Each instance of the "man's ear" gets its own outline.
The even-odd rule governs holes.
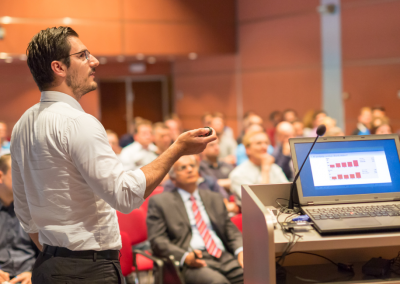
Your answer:
[[[0,169],[0,184],[3,184],[4,174]]]
[[[60,61],[54,60],[56,61],[52,61],[51,66],[52,69],[56,76],[63,77],[63,78],[66,77],[67,67],[67,66]]]

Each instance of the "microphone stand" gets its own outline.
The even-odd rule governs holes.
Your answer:
[[[297,193],[297,187],[296,183],[301,171],[311,152],[320,135],[317,135],[317,136],[310,149],[300,169],[296,175],[293,181],[290,191],[290,195],[288,209],[294,209],[294,192],[295,188]]]

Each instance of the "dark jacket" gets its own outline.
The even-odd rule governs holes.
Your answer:
[[[190,242],[192,237],[192,233],[190,223],[182,198],[176,189],[171,192],[166,192],[151,197],[149,201],[147,217],[148,237],[155,256],[166,257],[173,255],[177,261],[180,261],[185,252],[189,251]],[[235,250],[243,246],[242,235],[235,225],[231,222],[222,197],[220,194],[207,190],[199,190],[199,194],[209,217],[214,230],[223,243],[227,251],[234,254]]]

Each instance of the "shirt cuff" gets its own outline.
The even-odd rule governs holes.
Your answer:
[[[190,252],[185,252],[182,258],[181,259],[180,263],[180,267],[183,267],[185,260],[187,256]]]
[[[239,248],[235,250],[234,255],[237,256],[238,256],[239,253],[243,251],[243,247],[239,247]]]

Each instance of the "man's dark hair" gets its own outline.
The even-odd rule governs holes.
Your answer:
[[[11,156],[10,154],[6,154],[0,157],[0,171],[4,172],[3,173],[3,174],[7,174],[7,173],[9,169],[9,162],[11,158]]]
[[[69,69],[70,61],[69,55],[71,48],[68,37],[78,37],[78,35],[72,28],[61,26],[45,29],[47,30],[42,30],[34,36],[29,44],[26,52],[27,56],[27,63],[35,81],[38,86],[40,91],[43,91],[52,86],[54,79],[54,73],[51,67],[51,62],[55,60],[59,60],[65,64]]]

